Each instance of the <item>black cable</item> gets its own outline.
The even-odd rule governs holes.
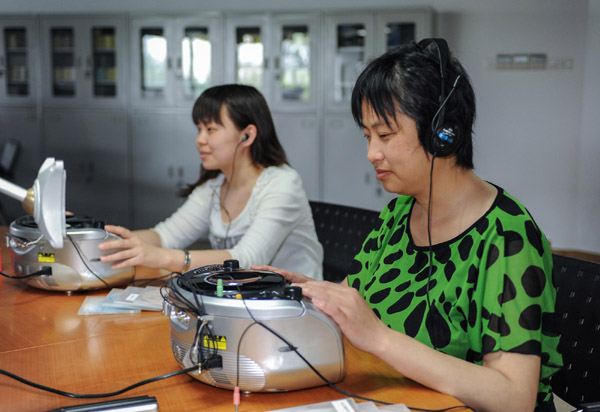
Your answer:
[[[226,229],[225,237],[224,242],[224,249],[228,248],[227,247],[227,241],[228,235],[232,222],[231,216],[229,212],[224,205],[226,197],[229,191],[230,184],[232,183],[235,172],[235,163],[237,152],[239,147],[243,141],[243,140],[236,145],[233,156],[232,163],[232,170],[230,178],[226,181],[225,188],[222,201],[220,199],[220,204],[222,209],[225,213],[228,218],[228,223]]]
[[[429,270],[427,279],[426,290],[427,311],[426,320],[430,313],[431,309],[430,294],[430,281],[432,276],[433,270],[433,256],[430,223],[431,225],[431,214],[432,192],[432,186],[434,165],[434,161],[436,157],[436,154],[433,154],[431,162],[429,185],[429,190],[427,212],[427,224],[428,246]],[[433,349],[437,350],[436,344],[432,340]]]
[[[79,247],[69,234],[66,234],[66,236],[72,244],[82,262],[91,274],[94,276],[103,283],[108,288],[110,288],[110,285],[103,279],[91,269],[83,255],[80,250]]]
[[[110,393],[88,394],[78,394],[60,390],[36,383],[21,377],[5,370],[0,369],[0,374],[4,375],[8,377],[35,388],[63,396],[73,398],[85,399],[94,398],[105,398],[119,395],[138,387],[164,379],[190,372],[198,368],[198,366],[195,366],[144,380],[119,390]]]
[[[196,273],[201,272],[207,268],[218,268],[222,269],[223,267],[219,265],[209,265],[194,270],[185,274],[180,274],[176,276],[172,276],[161,289],[161,296],[177,309],[183,311],[188,311],[196,316],[199,322],[203,316],[207,315],[202,298],[202,291],[198,289],[193,281],[196,276]],[[196,333],[189,353],[190,361],[195,362],[192,358],[192,349],[196,348],[199,359],[197,359],[197,364],[203,364],[218,354],[218,350],[215,344],[206,346],[206,350],[202,349],[202,344],[207,337],[212,343],[216,342],[216,338],[209,327],[201,327],[200,323],[197,323]],[[171,287],[172,282],[178,282],[184,288],[188,289],[192,294],[195,304],[191,302],[176,288]],[[169,291],[173,295],[174,299],[169,299]],[[200,295],[200,300],[197,299]]]
[[[52,271],[51,267],[47,266],[46,266],[41,269],[35,272],[25,275],[10,275],[6,273],[0,271],[0,275],[12,279],[22,279],[29,278],[34,276],[47,275],[52,275]]]

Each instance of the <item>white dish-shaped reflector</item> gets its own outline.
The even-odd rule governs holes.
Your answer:
[[[21,201],[26,211],[33,215],[40,231],[54,248],[62,248],[64,239],[66,235],[65,202],[66,173],[63,161],[51,158],[46,159],[40,168],[32,189],[28,191],[6,180],[0,178],[0,192]],[[33,203],[33,211],[30,203]],[[32,192],[33,198],[29,196]]]

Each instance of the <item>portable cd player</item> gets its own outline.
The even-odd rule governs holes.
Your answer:
[[[49,290],[64,291],[93,290],[113,287],[130,283],[133,279],[134,271],[132,267],[121,270],[112,270],[109,263],[100,262],[100,256],[111,253],[111,251],[100,251],[97,246],[102,242],[119,237],[105,231],[103,222],[81,215],[66,216],[66,234],[61,248],[54,248],[41,232],[33,217],[27,215],[13,221],[6,235],[7,245],[10,249],[15,272],[22,277],[40,271],[45,274],[23,278],[22,281],[33,287]]]
[[[301,288],[292,286],[283,276],[273,272],[239,269],[237,260],[227,260],[224,264],[200,267],[170,279],[163,291],[163,313],[170,318],[172,353],[182,368],[200,365],[198,369],[188,373],[198,380],[217,387],[233,389],[237,386],[244,392],[274,392],[294,390],[323,385],[324,381],[308,366],[307,361],[324,377],[332,383],[340,382],[344,375],[344,348],[340,332],[332,320],[313,306],[308,300],[302,298]]]

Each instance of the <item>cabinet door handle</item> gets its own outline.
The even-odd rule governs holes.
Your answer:
[[[182,65],[182,59],[183,58],[179,57],[177,59],[176,70],[176,74],[175,72],[176,77],[181,78],[179,79],[183,78]]]
[[[183,180],[184,170],[181,166],[177,168],[177,172],[178,178],[176,184],[176,189],[178,190],[182,189],[185,185],[184,181]]]
[[[86,68],[84,72],[84,76],[87,80],[88,79],[91,77],[91,67],[92,65],[90,56],[87,56],[85,60],[86,64]]]

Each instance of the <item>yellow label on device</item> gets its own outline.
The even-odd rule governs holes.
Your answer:
[[[53,263],[55,263],[55,254],[53,253],[38,253],[38,262]]]
[[[204,339],[203,346],[207,348],[221,350],[225,350],[227,349],[226,338],[225,336],[221,336],[217,335],[213,337],[205,336],[204,335]]]

